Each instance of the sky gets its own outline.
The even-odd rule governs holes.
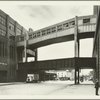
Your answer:
[[[52,3],[54,2],[41,3],[37,2],[39,3],[31,2],[32,3],[28,2],[22,2],[24,3],[18,2],[14,2],[6,1],[6,3],[4,3],[0,2],[0,9],[1,9],[8,14],[23,26],[27,29],[31,28],[30,27],[34,30],[40,29],[47,26],[58,23],[65,20],[72,18],[76,16],[90,15],[93,14],[93,5],[95,4],[90,4],[88,5],[85,3],[82,4],[79,2],[78,1],[76,6],[76,2],[68,2],[68,1],[64,3],[65,2],[57,3],[59,2]]]
[[[20,24],[28,30],[30,27],[34,30],[37,30],[47,26],[55,24],[68,19],[73,18],[76,16],[92,15],[93,13],[93,5],[98,5],[100,2],[98,1],[94,2],[84,1],[78,2],[80,1],[68,1],[64,2],[58,1],[49,1],[45,2],[35,1],[15,1],[0,1],[0,9],[2,10],[10,16]],[[42,47],[38,49],[38,60],[56,59],[63,58],[69,58],[74,57],[74,41],[70,41],[70,42],[59,43]],[[93,43],[93,39],[83,39],[85,40],[80,40],[80,57],[91,57],[92,55]]]

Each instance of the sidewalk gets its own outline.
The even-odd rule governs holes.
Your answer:
[[[20,84],[24,84],[24,82],[8,82],[6,83],[0,83],[0,86],[12,85]]]
[[[68,84],[75,85],[74,82],[75,81],[47,81],[43,82],[40,83],[49,83],[56,84],[54,83],[59,84],[61,84],[59,83],[64,84]],[[8,82],[6,83],[0,83],[0,86],[11,85],[22,84],[26,84],[26,82]],[[87,81],[83,82],[80,82],[80,86],[82,83],[82,85],[87,84],[91,84],[91,85],[95,84],[91,81]]]
[[[8,98],[12,98],[10,97],[17,99],[15,98],[20,98],[21,95],[23,99],[28,98],[29,100],[29,97],[35,98],[36,97],[37,99],[46,98],[44,99],[48,98],[51,99],[55,98],[60,99],[64,98],[66,99],[70,98],[73,99],[77,98],[88,99],[86,98],[96,99],[94,98],[100,99],[100,95],[96,97],[95,92],[94,84],[90,82],[92,81],[83,82],[82,84],[76,85],[74,84],[70,81],[44,81],[46,82],[37,83],[33,83],[17,82],[1,83],[0,84],[0,97],[5,98],[5,94],[7,97]],[[14,95],[14,97],[11,96]],[[100,90],[99,93],[100,94]]]

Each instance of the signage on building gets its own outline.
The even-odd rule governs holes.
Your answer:
[[[0,62],[0,65],[7,65],[7,63]]]

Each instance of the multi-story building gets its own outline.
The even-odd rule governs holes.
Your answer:
[[[28,32],[20,25],[8,15],[2,11],[0,9],[0,82],[13,81],[17,80],[16,79],[16,75],[17,63],[17,54],[16,49],[17,51],[16,44],[16,36],[18,35],[25,34]]]

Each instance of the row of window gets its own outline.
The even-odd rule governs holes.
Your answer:
[[[4,25],[5,27],[6,25],[6,19],[4,17],[0,16],[0,24]],[[15,31],[15,25],[9,22],[9,27],[8,25],[9,30],[13,31],[14,33]],[[17,33],[21,35],[21,30],[17,28]]]
[[[35,33],[31,34],[29,34],[29,39],[35,38],[41,36],[42,34],[42,36],[52,33],[60,31],[73,27],[75,25],[75,21],[70,21],[72,22],[67,23],[69,22],[59,25],[56,26],[45,30],[39,31]],[[85,18],[87,19],[83,19],[83,24],[90,23],[90,18]]]
[[[6,36],[6,31],[2,29],[0,29],[0,35],[5,36]]]
[[[9,39],[15,41],[15,36],[13,34],[9,33]]]
[[[11,23],[9,23],[9,30],[13,31],[13,33],[15,33],[15,25]],[[17,35],[21,35],[22,34],[22,30],[18,28],[16,30]],[[14,35],[15,35],[16,34],[14,34]]]
[[[0,23],[5,26],[6,26],[6,19],[4,17],[0,16]]]
[[[0,57],[7,57],[7,52],[8,48],[7,50],[7,44],[5,42],[1,41],[0,42]],[[11,45],[9,48],[10,50],[10,59],[15,59],[15,47]]]
[[[9,30],[13,31],[13,34],[11,34],[15,36],[14,32],[15,34],[15,26],[11,23],[9,23]],[[0,29],[0,35],[5,36],[6,36],[6,30]],[[21,35],[21,31],[18,27],[17,30],[17,34]]]
[[[74,26],[75,25],[75,21],[70,21],[72,22],[62,24],[60,25],[55,26],[45,30],[39,31],[35,33],[31,34],[29,34],[29,39],[35,38],[40,36],[43,35],[41,36],[48,34],[49,34],[60,31],[67,29]]]
[[[0,29],[0,35],[5,36],[6,36],[6,31],[2,29]],[[15,36],[13,34],[9,33],[9,39],[14,40],[15,40]]]
[[[8,25],[9,30],[13,31],[14,33],[15,31],[15,25],[9,22],[9,27]],[[1,16],[0,17],[0,23],[5,26],[6,24],[6,19]],[[17,29],[17,34],[21,35],[21,31],[22,32],[18,27]]]
[[[24,41],[24,36],[23,36],[19,35],[21,36],[17,36],[17,41]]]
[[[53,27],[39,31],[31,33],[27,36],[29,36],[29,39],[31,39],[42,36],[47,35],[52,33],[57,32],[64,30],[65,30],[74,26],[75,25],[75,21],[70,21],[72,22],[67,22]],[[83,24],[91,23],[90,22],[90,18],[85,18],[87,19],[83,19]],[[23,41],[24,40],[24,36],[20,36],[22,37],[19,37],[19,41]]]
[[[0,42],[0,57],[7,57],[7,44],[5,42],[1,41]]]

